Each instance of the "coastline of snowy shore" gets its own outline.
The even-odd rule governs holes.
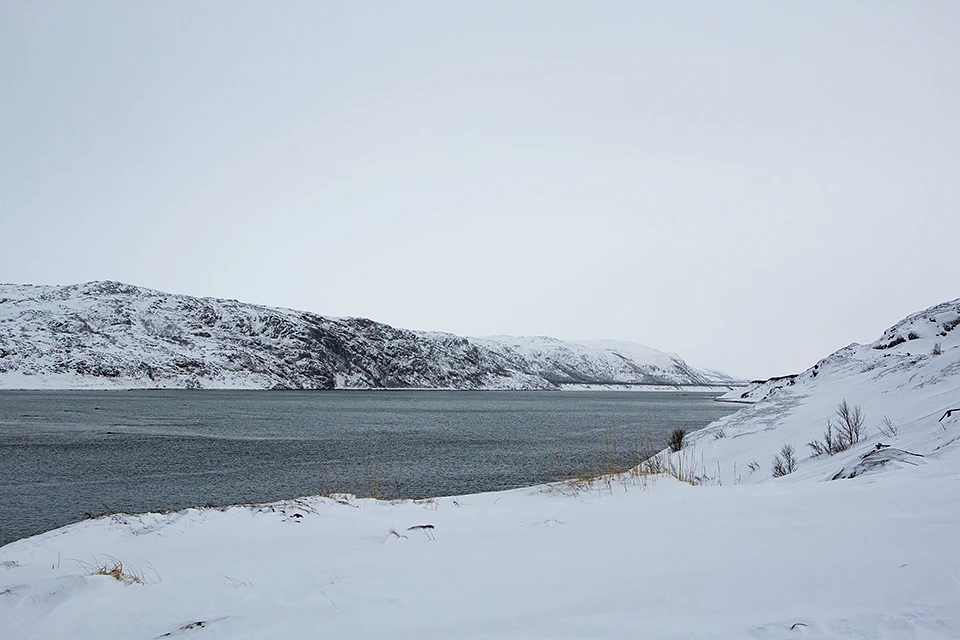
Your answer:
[[[616,477],[576,481],[497,493],[391,502],[340,495],[222,509],[190,509],[170,514],[114,515],[73,525],[0,547],[0,638],[192,637],[215,638],[311,637],[524,638],[538,637],[773,638],[955,638],[960,636],[960,493],[960,299],[909,316],[871,344],[843,348],[801,374],[731,392],[750,405],[685,438],[679,451],[663,451],[645,467]],[[860,418],[857,440],[822,449],[843,427],[842,406]],[[787,473],[774,472],[788,444],[795,453]]]

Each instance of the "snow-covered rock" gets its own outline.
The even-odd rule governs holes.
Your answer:
[[[417,388],[474,389],[553,389],[568,385],[651,385],[727,387],[738,383],[726,375],[691,368],[678,356],[631,343],[574,343],[545,338],[466,338],[447,333],[411,331],[360,318],[331,318],[306,312],[241,303],[237,301],[169,294],[115,282],[95,282],[68,286],[0,285],[0,388],[244,388],[248,389]]]

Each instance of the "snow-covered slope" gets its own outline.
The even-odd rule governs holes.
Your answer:
[[[752,404],[687,437],[684,450],[671,456],[675,465],[685,464],[708,481],[752,483],[771,480],[771,462],[786,444],[792,446],[798,459],[797,469],[786,480],[829,479],[857,467],[874,471],[927,463],[960,445],[960,423],[945,414],[960,405],[960,298],[913,314],[885,331],[881,337],[868,345],[852,344],[823,359],[801,374],[752,383],[749,387],[728,392],[722,399]],[[838,425],[837,407],[845,401],[850,408],[859,407],[864,415],[862,440],[848,450],[832,455],[815,456],[808,443],[823,439],[828,422]],[[880,459],[888,460],[882,464],[870,464]]]
[[[595,385],[703,385],[728,388],[737,381],[721,374],[693,369],[677,356],[639,345],[568,343],[548,338],[469,339],[445,333],[410,331],[359,318],[331,318],[305,312],[241,303],[237,301],[169,294],[115,282],[96,282],[65,286],[0,285],[0,388],[282,388],[305,389],[362,388],[552,389],[568,384]]]
[[[341,497],[304,499],[265,506],[114,517],[84,522],[0,548],[0,638],[23,640],[126,638],[144,639],[389,638],[411,639],[652,638],[660,640],[899,639],[953,640],[960,636],[960,567],[957,489],[960,474],[938,480],[909,477],[895,483],[845,482],[739,487],[692,487],[664,478],[652,483],[570,495],[541,488],[414,502],[382,502]],[[121,562],[116,578],[107,574]]]

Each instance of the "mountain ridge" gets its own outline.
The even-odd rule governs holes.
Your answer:
[[[309,312],[224,299],[173,294],[114,281],[96,281],[69,285],[0,284],[0,388],[62,388],[379,389],[425,388],[434,389],[509,389],[608,388],[731,388],[740,382],[719,372],[694,369],[678,355],[631,343],[564,341],[547,337],[505,337],[468,338],[449,333],[403,329],[360,317],[335,318]]]

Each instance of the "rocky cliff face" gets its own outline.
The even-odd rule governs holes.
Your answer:
[[[695,385],[726,386],[737,382],[721,374],[693,369],[677,356],[629,343],[574,343],[545,338],[498,338],[470,339],[450,334],[410,331],[360,318],[330,318],[306,312],[241,303],[237,301],[169,294],[113,281],[63,286],[0,285],[0,388],[234,388],[253,389],[414,388],[473,389],[553,389],[568,385]]]

